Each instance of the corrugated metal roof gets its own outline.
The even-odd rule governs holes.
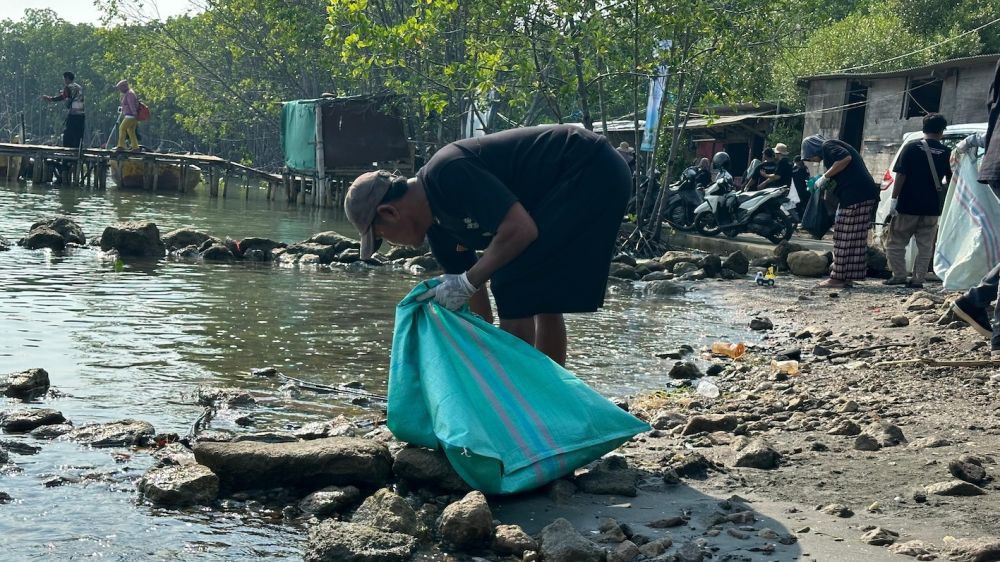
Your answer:
[[[987,54],[953,59],[936,63],[893,71],[866,73],[839,73],[807,76],[796,79],[799,84],[804,84],[816,80],[847,78],[886,78],[899,77],[942,69],[973,65],[994,63],[1000,58],[1000,54]]]

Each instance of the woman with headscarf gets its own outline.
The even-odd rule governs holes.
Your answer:
[[[827,139],[818,134],[806,138],[802,141],[801,154],[804,161],[823,162],[827,171],[815,183],[816,189],[831,189],[839,202],[834,225],[834,258],[829,279],[820,283],[820,287],[841,288],[852,286],[852,282],[865,279],[867,268],[867,236],[872,224],[872,215],[878,200],[878,188],[860,156],[854,148],[840,140]]]

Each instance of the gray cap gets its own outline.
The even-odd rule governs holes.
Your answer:
[[[354,181],[349,188],[345,200],[345,212],[348,219],[361,235],[360,246],[360,256],[362,260],[369,259],[375,250],[375,238],[372,226],[377,214],[377,208],[386,195],[393,183],[401,177],[385,170],[379,170],[363,174]]]

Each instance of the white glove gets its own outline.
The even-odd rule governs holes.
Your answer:
[[[829,182],[829,178],[828,178],[824,175],[822,175],[815,183],[814,185],[817,190],[823,189],[824,186]]]
[[[960,154],[967,153],[969,146],[968,139],[963,139],[954,147],[954,152]]]
[[[478,289],[468,280],[467,273],[460,274],[445,274],[437,277],[442,281],[417,299],[423,301],[432,299],[440,305],[451,310],[457,310],[467,303],[470,298]]]
[[[898,215],[897,207],[898,203],[898,199],[893,197],[890,201],[889,210],[889,216],[894,217]]]

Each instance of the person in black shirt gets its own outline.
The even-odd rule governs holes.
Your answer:
[[[940,142],[947,124],[946,118],[938,114],[931,113],[924,116],[922,124],[923,139],[907,143],[903,148],[893,170],[896,174],[889,211],[891,220],[886,251],[892,277],[883,283],[890,285],[906,285],[913,288],[922,288],[923,281],[931,261],[943,199],[942,192],[953,174],[949,163],[950,150]],[[917,255],[914,262],[912,278],[907,282],[905,252],[911,238],[915,240],[917,247]]]
[[[827,139],[818,134],[803,138],[801,153],[804,161],[823,162],[827,170],[815,183],[815,189],[833,189],[832,194],[838,201],[834,230],[834,259],[829,279],[820,283],[819,287],[838,288],[851,287],[854,280],[863,280],[867,272],[867,235],[872,223],[872,213],[878,198],[878,188],[856,149],[842,141]]]
[[[761,189],[768,187],[789,186],[792,178],[792,164],[787,157],[788,151],[787,146],[783,143],[777,143],[773,149],[774,167],[774,171],[766,176],[766,179],[760,185]]]
[[[427,295],[451,310],[468,304],[474,312],[491,321],[490,305],[484,287],[489,280],[503,329],[530,343],[560,364],[565,364],[566,336],[563,313],[593,312],[603,305],[609,267],[631,186],[631,173],[626,162],[605,138],[577,126],[556,125],[515,129],[451,143],[438,151],[414,177],[408,179],[383,171],[364,173],[349,188],[345,202],[346,215],[361,234],[361,257],[368,260],[382,238],[402,245],[421,245],[426,239],[445,273]]]

